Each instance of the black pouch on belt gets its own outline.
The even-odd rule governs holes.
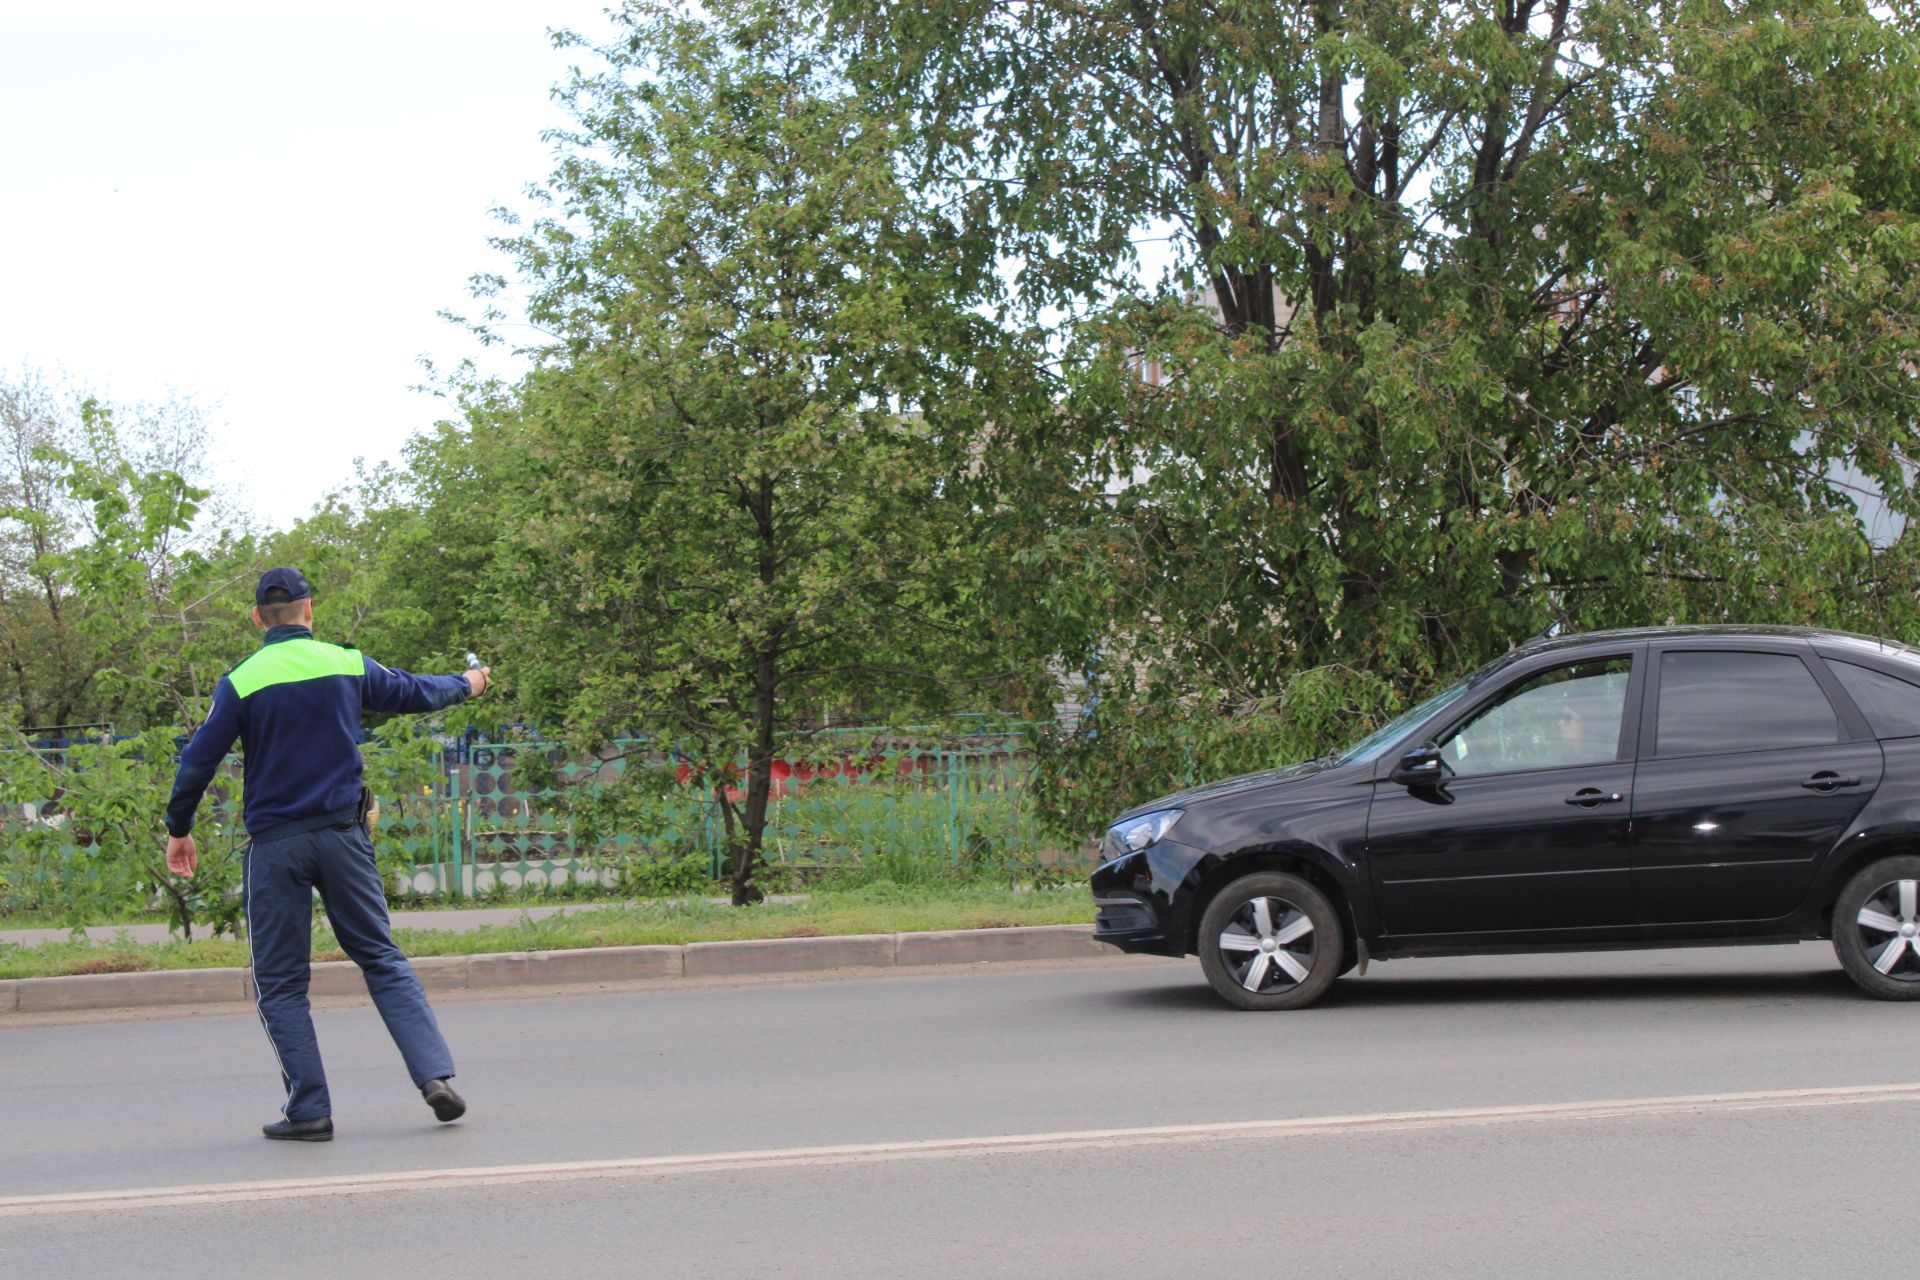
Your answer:
[[[356,810],[356,824],[365,832],[369,830],[369,815],[372,805],[372,796],[369,788],[363,785],[359,792]]]

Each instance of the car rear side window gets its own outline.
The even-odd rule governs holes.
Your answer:
[[[1841,727],[1833,707],[1802,660],[1790,654],[1726,651],[1685,651],[1662,654],[1655,750],[1662,756],[1713,754],[1833,744],[1841,740]]]
[[[1835,659],[1827,659],[1828,665],[1867,720],[1876,738],[1899,738],[1920,736],[1920,687],[1891,675]]]

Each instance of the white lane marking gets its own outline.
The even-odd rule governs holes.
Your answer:
[[[201,1206],[372,1193],[500,1186],[585,1179],[650,1177],[986,1155],[1148,1146],[1258,1137],[1273,1139],[1532,1122],[1592,1120],[1668,1114],[1748,1111],[1920,1101],[1920,1083],[1906,1083],[1399,1112],[778,1149],[588,1161],[371,1173],[316,1178],[0,1197],[0,1217]]]

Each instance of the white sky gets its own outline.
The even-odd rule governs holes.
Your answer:
[[[326,5],[274,5],[255,0],[0,0],[0,369],[40,368],[136,401],[179,392],[212,410],[218,482],[268,523],[284,526],[352,474],[354,458],[393,459],[408,436],[445,414],[438,399],[409,389],[423,381],[420,356],[448,366],[478,349],[437,311],[467,309],[466,278],[505,266],[486,244],[493,204],[520,205],[523,187],[546,176],[551,153],[538,134],[565,121],[548,93],[581,51],[554,51],[544,32],[553,25],[599,33],[607,0],[332,0]]]

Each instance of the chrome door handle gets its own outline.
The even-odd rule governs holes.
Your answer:
[[[1857,777],[1842,777],[1831,771],[1821,771],[1800,785],[1804,788],[1822,792],[1831,792],[1840,788],[1861,786],[1861,779]]]
[[[1596,788],[1581,788],[1564,802],[1570,805],[1590,808],[1603,804],[1622,802],[1623,797],[1619,792],[1608,793]]]

